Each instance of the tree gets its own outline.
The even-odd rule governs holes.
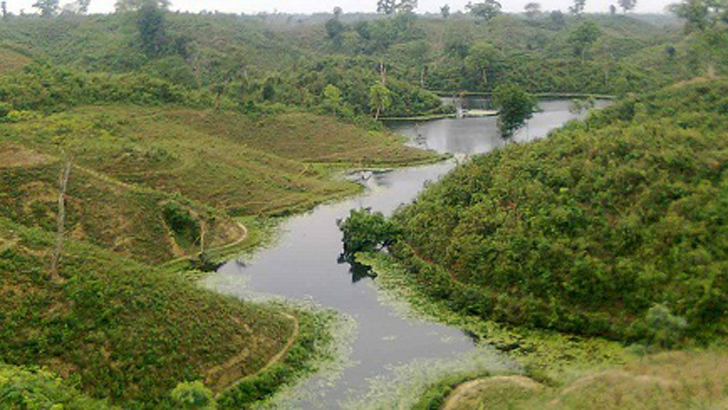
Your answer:
[[[34,8],[38,8],[42,17],[51,17],[58,13],[59,7],[59,0],[39,0],[31,6]]]
[[[337,48],[340,48],[343,42],[343,35],[346,30],[346,28],[340,21],[338,17],[334,17],[326,22],[325,26],[327,34],[329,38]]]
[[[345,118],[349,118],[353,116],[353,112],[346,104],[342,96],[340,89],[334,85],[328,84],[323,91],[323,99],[322,104],[327,113],[333,114]]]
[[[375,111],[375,120],[378,120],[382,112],[389,108],[392,104],[391,95],[391,91],[385,86],[381,83],[378,83],[370,88],[369,99],[369,105],[371,109]]]
[[[540,4],[535,2],[531,2],[531,3],[526,4],[525,9],[526,16],[530,19],[532,19],[541,14],[541,6]]]
[[[0,7],[2,11],[2,15],[3,19],[6,19],[8,15],[7,7],[7,3],[6,1],[3,1],[0,3]]]
[[[69,179],[72,166],[72,157],[69,155],[64,155],[65,159],[61,171],[59,178],[59,193],[58,200],[56,242],[51,263],[51,280],[57,284],[63,282],[62,276],[60,275],[59,268],[64,245],[66,222],[66,197]]]
[[[388,15],[394,14],[397,9],[397,5],[396,0],[378,0],[377,5],[377,12],[382,13]]]
[[[647,326],[647,340],[649,345],[656,344],[663,348],[670,348],[678,344],[684,333],[687,328],[687,321],[681,317],[673,315],[668,307],[662,304],[656,304],[646,313],[645,322]]]
[[[187,410],[213,410],[217,408],[217,404],[214,398],[213,392],[200,381],[184,383],[179,383],[171,393],[171,397],[180,409]]]
[[[590,21],[586,21],[574,30],[570,35],[568,41],[573,46],[575,54],[581,56],[582,62],[586,61],[586,54],[593,44],[600,37],[601,32],[597,25]]]
[[[569,7],[570,14],[571,13],[578,16],[582,14],[585,8],[586,0],[574,0],[573,6]]]
[[[517,84],[500,84],[494,91],[492,97],[494,106],[499,110],[498,125],[500,131],[503,138],[511,138],[525,123],[532,116],[537,104],[535,98]]]
[[[617,9],[615,5],[610,5],[609,10],[611,16],[615,16],[617,12]]]
[[[623,10],[625,14],[630,11],[634,10],[637,4],[637,0],[618,0],[618,2],[620,6]]]
[[[475,72],[477,76],[481,79],[483,85],[487,85],[489,82],[489,73],[495,70],[503,59],[503,55],[496,47],[489,43],[481,40],[473,45],[467,58],[466,59],[466,66],[470,68],[471,72]]]
[[[396,8],[398,12],[407,13],[412,13],[418,6],[418,0],[401,0],[397,6]]]
[[[335,18],[339,18],[343,13],[343,9],[342,8],[337,6],[337,7],[334,8],[333,13]]]
[[[151,4],[156,4],[157,7],[163,10],[167,10],[171,4],[169,0],[117,0],[115,7],[117,13],[122,13],[135,12],[140,10],[143,6]]]
[[[78,13],[81,14],[87,14],[90,6],[91,0],[79,0],[77,1],[78,9]]]
[[[502,5],[498,1],[494,0],[485,0],[485,2],[473,4],[474,3],[468,3],[465,8],[473,15],[482,18],[487,21],[501,14]]]
[[[440,8],[440,12],[441,16],[445,19],[449,18],[450,14],[450,10],[451,10],[449,5],[445,5]]]
[[[348,219],[337,221],[337,225],[343,234],[344,257],[349,259],[354,256],[357,252],[370,252],[379,250],[390,246],[395,243],[401,234],[401,230],[393,223],[385,218],[381,212],[374,212],[369,208],[364,208],[357,210],[351,210]]]
[[[566,23],[566,19],[565,18],[564,13],[559,10],[554,10],[549,15],[550,24],[553,29],[559,30],[564,27],[565,27]]]
[[[146,1],[137,12],[137,25],[142,45],[142,49],[148,56],[153,57],[159,56],[162,52],[164,47],[164,43],[166,39],[165,26],[165,17],[164,10],[160,7],[158,2],[154,1]]]

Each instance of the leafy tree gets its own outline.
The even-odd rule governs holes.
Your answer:
[[[344,256],[349,258],[359,252],[370,252],[391,246],[397,240],[400,235],[400,229],[380,212],[373,213],[370,208],[363,208],[358,210],[351,210],[348,219],[336,222],[343,234]]]
[[[609,7],[609,11],[611,16],[615,16],[617,13],[617,7],[614,5],[610,5]]]
[[[125,13],[138,11],[144,6],[153,3],[157,5],[160,9],[167,10],[171,4],[169,0],[117,0],[115,7],[117,13]]]
[[[341,90],[333,84],[329,84],[324,88],[322,105],[327,112],[344,118],[349,118],[353,116],[353,113],[346,103],[342,96]]]
[[[146,1],[137,12],[137,26],[141,41],[142,49],[147,55],[153,57],[158,56],[162,53],[166,39],[165,20],[165,16],[164,11],[156,1]]]
[[[586,59],[586,55],[591,47],[601,35],[601,31],[596,24],[590,21],[585,21],[570,34],[568,41],[572,46],[575,54],[580,56],[583,63]]]
[[[7,3],[6,1],[2,1],[0,4],[0,8],[2,11],[2,15],[3,19],[6,19],[8,15],[7,7]]]
[[[637,0],[618,0],[618,2],[620,6],[623,10],[625,14],[630,11],[634,10],[637,4]]]
[[[535,98],[518,85],[510,83],[500,85],[493,91],[493,104],[499,111],[498,123],[499,129],[503,138],[509,138],[513,136],[517,130],[521,128],[532,115],[536,107],[536,102]]]
[[[445,19],[449,18],[451,9],[449,5],[445,5],[440,8],[440,12],[441,16]]]
[[[34,8],[38,8],[40,12],[42,17],[51,17],[58,13],[59,7],[59,0],[39,0],[31,6]]]
[[[541,14],[541,3],[531,2],[525,5],[525,12],[528,18],[532,19]]]
[[[563,12],[559,10],[554,10],[549,15],[550,24],[553,29],[559,30],[566,26],[566,20]]]
[[[486,0],[482,3],[468,3],[465,8],[473,15],[482,18],[487,21],[501,14],[502,5],[498,1],[494,0]]]
[[[418,0],[401,0],[399,4],[397,6],[397,11],[405,13],[412,13],[418,6]]]
[[[645,318],[645,322],[647,326],[648,340],[648,344],[657,344],[663,348],[670,348],[674,346],[679,342],[687,328],[687,320],[681,317],[673,315],[668,307],[662,304],[657,304],[649,309]]]
[[[369,105],[371,109],[375,111],[375,119],[378,120],[382,112],[386,110],[391,106],[392,102],[391,95],[391,91],[387,87],[380,83],[378,83],[370,88],[369,97]]]
[[[573,14],[577,16],[582,14],[585,8],[586,0],[574,0],[574,1],[573,5],[569,7],[569,11]]]
[[[394,14],[397,10],[397,4],[396,0],[378,0],[377,5],[377,12],[382,13],[388,15]]]
[[[495,70],[504,58],[502,53],[494,46],[487,42],[482,41],[474,44],[470,50],[469,55],[466,60],[466,64],[482,81],[483,86],[489,84],[489,73]]]
[[[343,9],[340,7],[338,6],[334,8],[333,13],[336,18],[339,18],[343,13]]]
[[[212,391],[208,388],[200,381],[194,381],[196,382],[179,383],[171,393],[171,397],[181,410],[213,410],[217,408],[217,404],[214,398]]]
[[[326,22],[325,27],[327,34],[329,38],[337,48],[340,48],[343,42],[343,35],[346,31],[346,27],[341,23],[338,17],[334,17]]]

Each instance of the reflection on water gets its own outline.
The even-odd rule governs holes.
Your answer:
[[[232,261],[205,280],[207,286],[220,292],[247,298],[251,291],[300,300],[313,300],[322,305],[353,316],[358,323],[358,336],[352,346],[352,360],[357,364],[346,369],[337,383],[324,389],[316,400],[297,403],[297,408],[339,408],[341,403],[366,392],[371,378],[391,374],[393,368],[407,364],[416,359],[445,359],[472,350],[473,342],[469,336],[456,329],[434,324],[408,320],[399,315],[392,307],[381,303],[365,268],[348,264],[341,260],[342,236],[336,224],[337,220],[346,217],[352,208],[368,207],[389,214],[402,204],[413,200],[427,181],[435,181],[452,169],[456,161],[449,161],[433,165],[396,170],[391,172],[362,174],[355,176],[368,188],[365,194],[343,202],[320,206],[310,213],[293,217],[285,222],[281,239],[274,247],[263,251],[245,265]],[[505,144],[497,130],[495,117],[436,121],[419,124],[399,124],[392,128],[410,138],[411,144],[446,153],[468,155],[487,152]],[[578,116],[569,112],[569,101],[547,101],[541,103],[541,109],[515,137],[515,141],[522,142],[546,136],[549,131]],[[496,356],[496,352],[483,350],[482,354]]]

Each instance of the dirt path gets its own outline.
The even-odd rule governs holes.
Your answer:
[[[507,383],[528,390],[533,390],[542,389],[542,385],[529,378],[521,376],[500,376],[496,377],[489,377],[475,380],[461,384],[449,395],[441,408],[443,410],[450,410],[465,409],[462,403],[467,395],[472,394],[476,394],[479,388],[487,385],[496,383],[503,384]]]
[[[219,395],[224,390],[231,388],[240,383],[254,378],[260,375],[282,360],[292,347],[298,338],[300,331],[300,325],[298,320],[295,316],[288,314],[283,314],[294,323],[294,330],[291,336],[282,349],[268,361],[266,365],[254,373],[240,378],[239,364],[248,357],[249,351],[245,349],[222,365],[210,369],[207,373],[206,384],[210,385],[211,389]]]

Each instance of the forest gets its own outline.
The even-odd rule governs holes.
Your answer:
[[[362,251],[383,250],[453,312],[516,327],[533,328],[670,349],[705,346],[725,338],[728,283],[726,133],[728,126],[728,8],[721,2],[690,0],[671,7],[672,14],[634,14],[635,1],[622,0],[598,13],[584,13],[584,0],[576,0],[570,10],[547,10],[532,2],[521,13],[505,13],[497,1],[487,0],[458,11],[444,5],[439,13],[420,13],[414,0],[379,0],[376,13],[349,13],[339,8],[319,14],[182,12],[167,0],[118,0],[113,14],[89,13],[94,1],[37,0],[32,11],[13,12],[12,0],[0,2],[0,408],[44,408],[246,408],[268,404],[274,395],[327,367],[343,316],[326,308],[229,296],[201,287],[200,281],[240,254],[271,246],[284,219],[365,192],[347,173],[442,163],[452,155],[416,149],[385,125],[385,121],[455,118],[458,109],[442,97],[481,97],[500,112],[501,135],[511,138],[538,109],[538,97],[575,98],[586,107],[594,97],[608,98],[615,105],[557,130],[547,139],[527,144],[513,143],[465,162],[392,217],[360,209],[338,224],[344,232],[345,263]]]

